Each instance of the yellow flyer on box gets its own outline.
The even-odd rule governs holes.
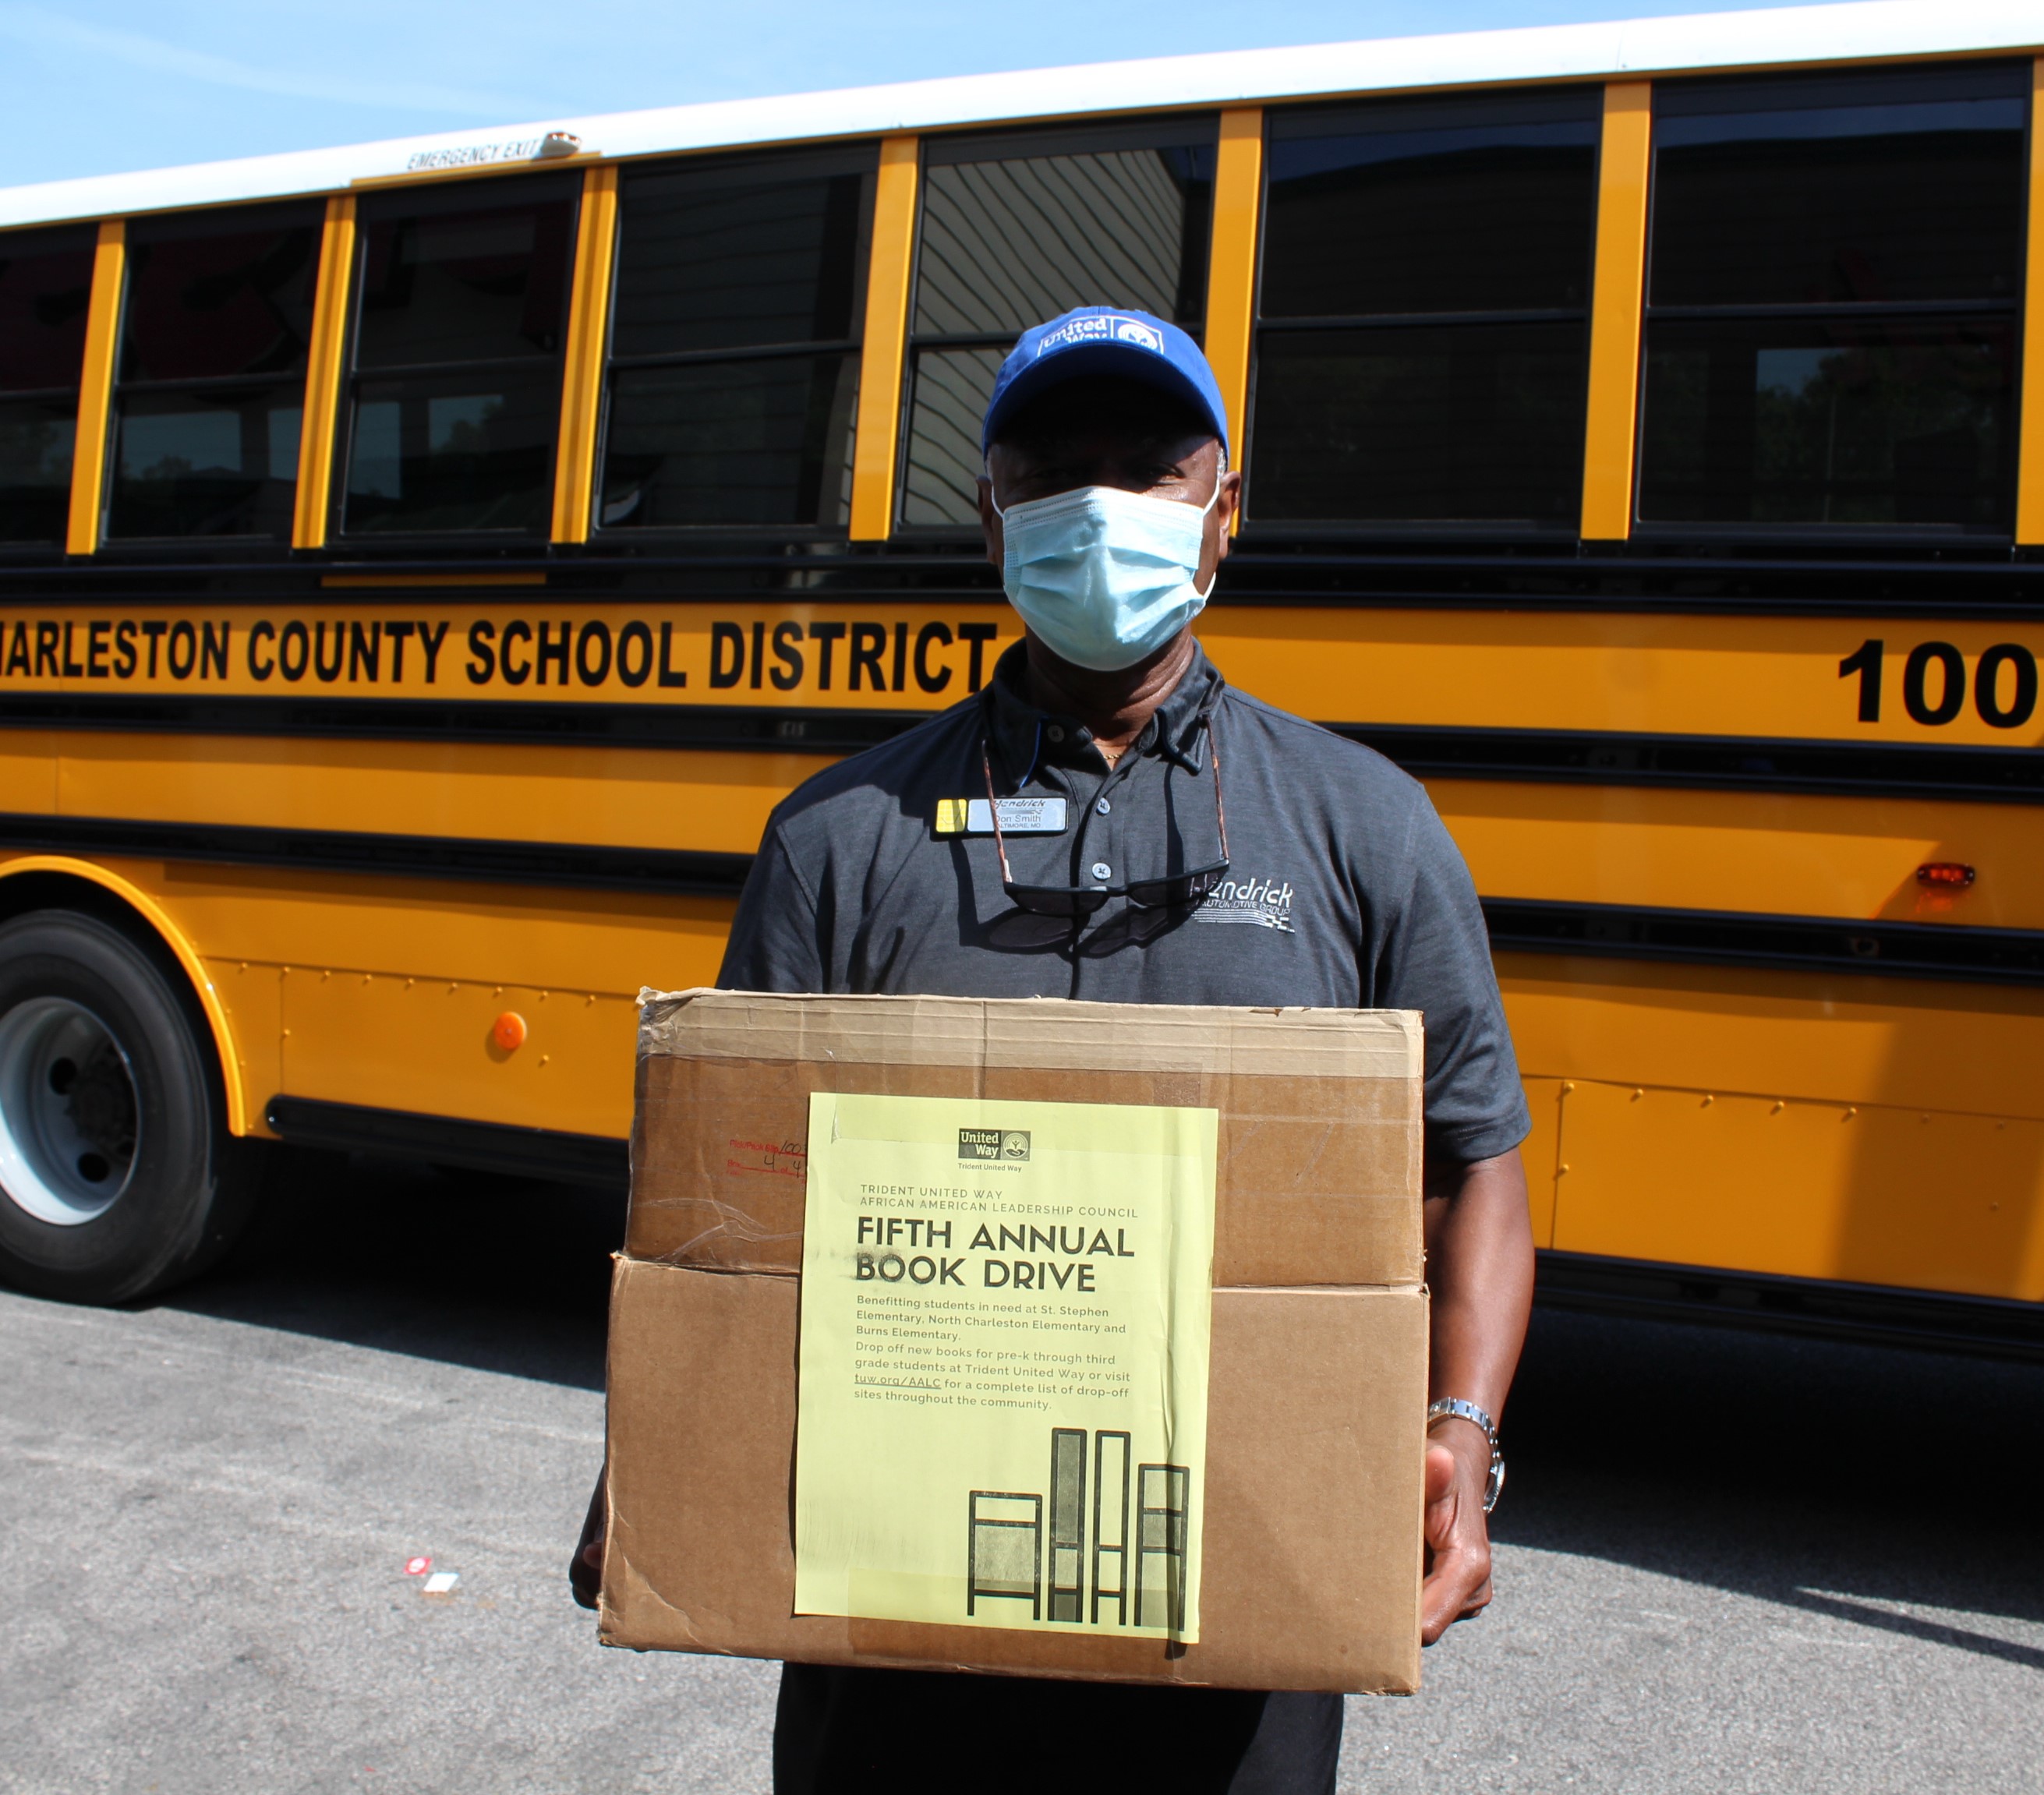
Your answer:
[[[1213,1109],[816,1093],[811,1098],[801,1302],[795,1510],[797,1613],[955,1624],[1125,1633],[1197,1641],[1218,1114]]]

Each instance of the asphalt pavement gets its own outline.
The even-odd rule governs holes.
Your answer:
[[[210,1279],[151,1307],[86,1312],[0,1292],[0,1788],[31,1795],[104,1791],[264,1795],[285,1791],[765,1791],[775,1673],[770,1665],[605,1651],[565,1590],[564,1566],[600,1453],[604,1306],[617,1205],[560,1188],[306,1156],[285,1161],[256,1236]],[[1349,1703],[1343,1790],[1625,1791],[1645,1795],[2031,1791],[2044,1786],[2044,1367],[1543,1312],[1506,1427],[1512,1478],[1497,1517],[1499,1601],[1427,1655],[1421,1695]],[[452,1594],[431,1597],[405,1567],[416,1555],[459,1576]]]

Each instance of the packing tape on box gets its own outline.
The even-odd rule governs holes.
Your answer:
[[[1423,1075],[1422,1018],[1418,1011],[1201,1007],[1074,1002],[983,1004],[949,997],[929,1000],[856,995],[819,998],[701,988],[665,994],[647,988],[640,991],[640,1055],[900,1065],[1035,1067],[1060,1063],[1071,1069],[1229,1076],[1404,1079]]]

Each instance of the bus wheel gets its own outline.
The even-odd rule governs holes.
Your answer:
[[[0,1279],[37,1295],[106,1304],[147,1295],[202,1270],[229,1245],[252,1206],[258,1148],[228,1137],[213,1092],[209,1058],[169,976],[132,940],[95,917],[56,910],[30,912],[0,926]]]

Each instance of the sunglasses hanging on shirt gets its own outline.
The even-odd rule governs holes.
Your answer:
[[[1201,717],[1201,723],[1206,733],[1214,784],[1220,858],[1203,868],[1155,879],[1131,881],[1123,885],[1054,886],[1020,884],[1014,880],[1006,849],[993,777],[987,739],[982,736],[982,767],[1005,895],[1020,910],[1037,915],[1069,919],[1084,919],[1098,911],[1112,897],[1124,896],[1137,909],[1155,910],[1193,905],[1203,901],[1228,871],[1229,861],[1218,749],[1209,717]]]

